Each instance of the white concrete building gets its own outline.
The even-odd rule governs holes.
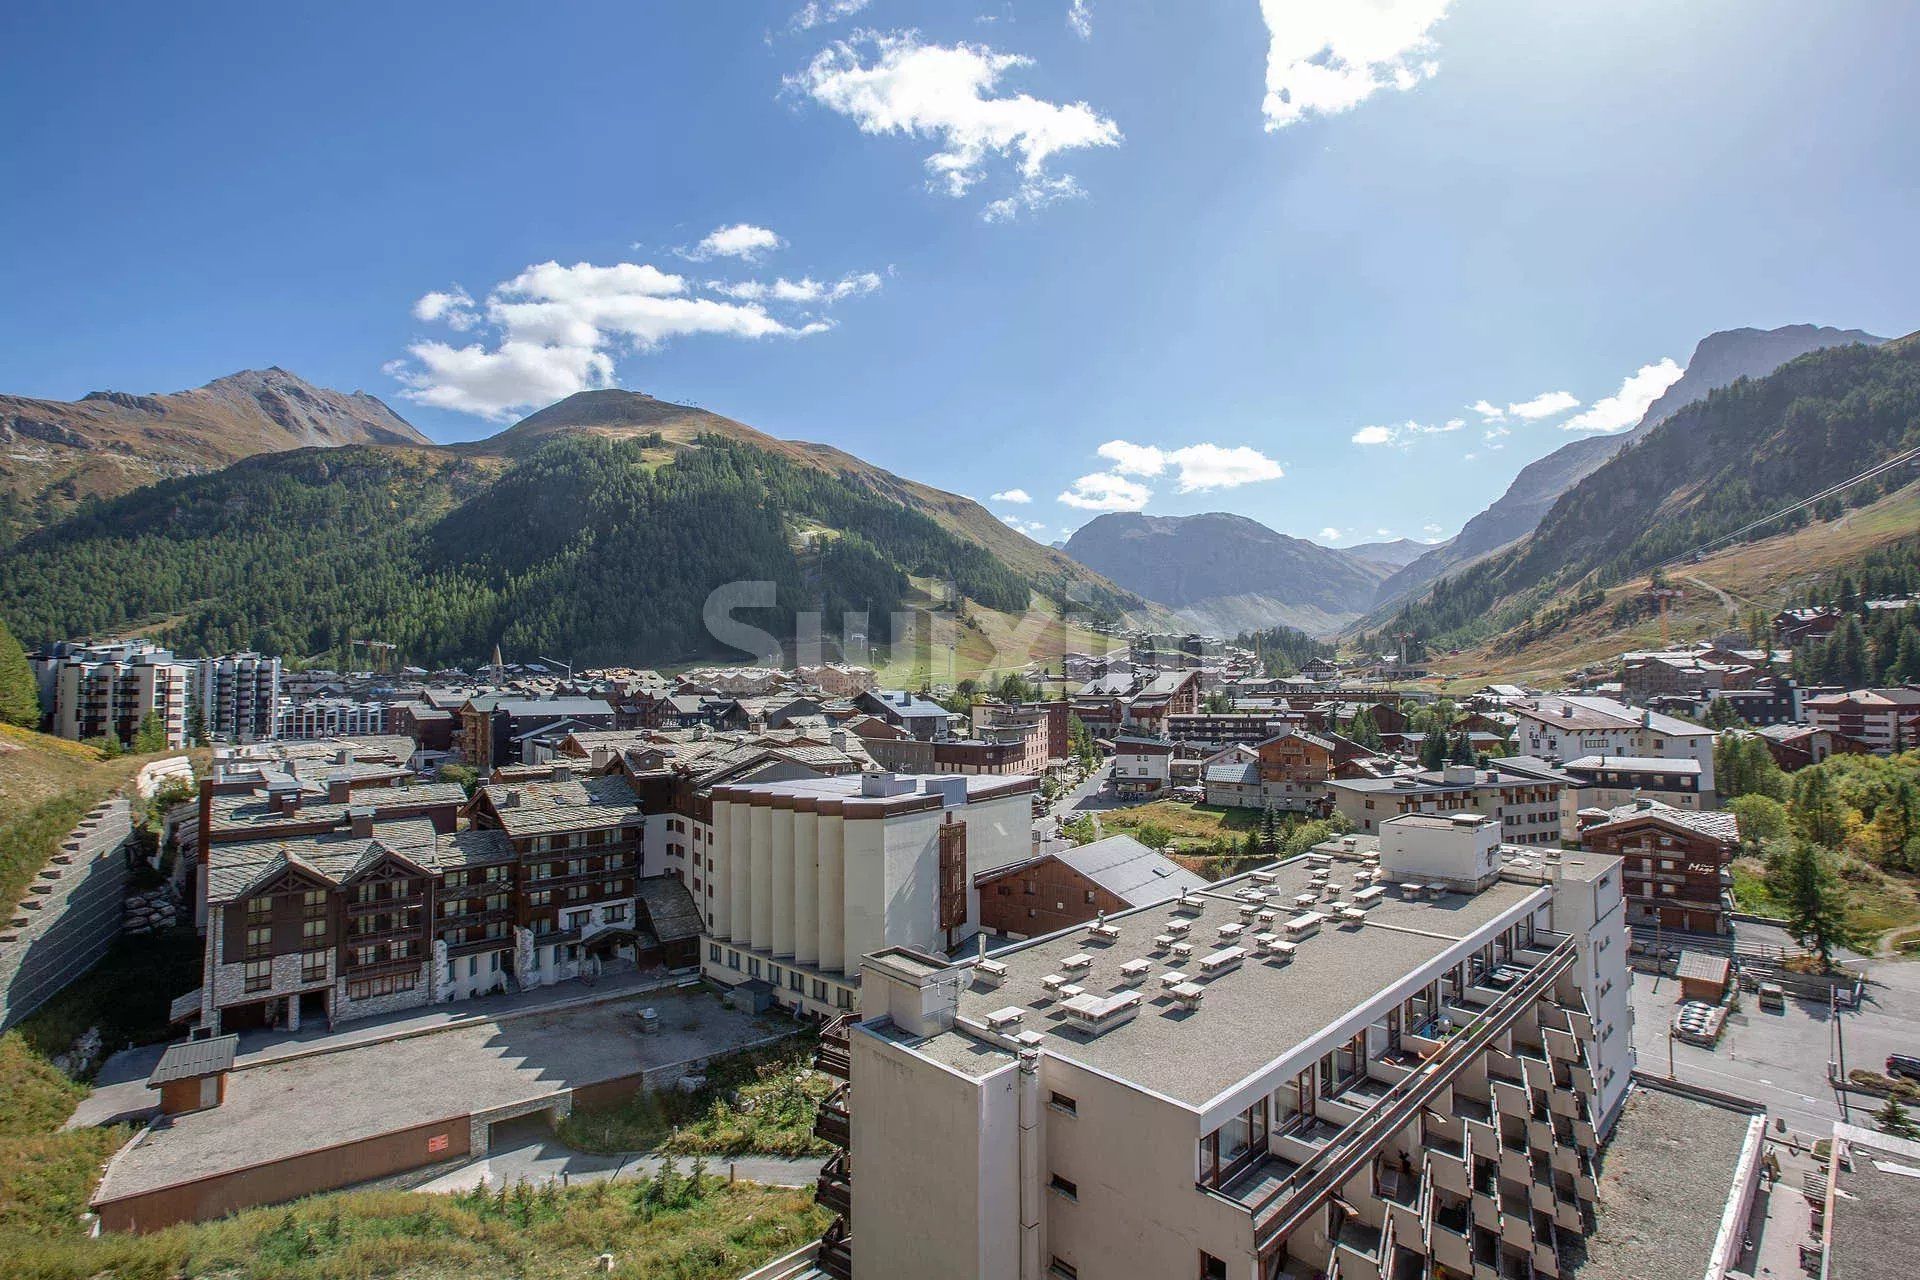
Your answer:
[[[1712,729],[1648,710],[1638,710],[1610,698],[1593,696],[1545,696],[1509,703],[1508,708],[1518,719],[1515,744],[1519,753],[1562,763],[1591,756],[1659,758],[1696,761],[1699,765],[1697,792],[1699,808],[1716,808],[1713,750],[1717,735]]]
[[[123,743],[132,743],[149,713],[158,713],[164,724],[167,747],[185,746],[187,727],[186,715],[191,667],[147,640],[132,640],[105,644],[59,644],[32,659],[44,698],[50,705],[52,734],[77,741],[111,735]]]
[[[830,1166],[851,1224],[828,1235],[856,1277],[1266,1280],[1334,1275],[1344,1279],[1558,1276],[1559,1250],[1594,1231],[1599,1148],[1626,1097],[1633,1061],[1619,859],[1499,845],[1496,819],[1419,815],[1395,819],[1377,855],[1336,840],[1302,858],[1220,882],[1178,901],[1129,911],[964,963],[896,946],[867,957],[861,1020],[846,1029],[850,1090],[841,1100],[853,1159]]]
[[[712,838],[707,844],[701,901],[708,931],[702,942],[702,973],[727,986],[764,981],[776,1003],[823,1017],[858,1007],[861,956],[896,945],[943,953],[979,931],[977,876],[1032,857],[1031,795],[1038,785],[1033,777],[871,774],[712,788]]]
[[[246,743],[273,738],[276,734],[282,669],[280,659],[249,652],[196,660],[189,700],[189,730],[203,728],[210,739],[231,743]]]
[[[282,702],[277,709],[275,737],[285,740],[303,740],[385,734],[389,703],[327,696]]]

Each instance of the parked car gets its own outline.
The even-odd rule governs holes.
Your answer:
[[[1889,1077],[1898,1078],[1904,1077],[1909,1079],[1920,1080],[1920,1057],[1898,1054],[1894,1054],[1887,1057],[1884,1071]]]

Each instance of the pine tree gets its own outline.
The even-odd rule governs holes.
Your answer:
[[[1476,760],[1467,731],[1463,730],[1453,737],[1452,747],[1449,756],[1449,763],[1458,764],[1472,764]]]
[[[1269,806],[1263,810],[1259,830],[1259,840],[1261,852],[1269,856],[1275,855],[1279,845],[1279,836],[1277,816],[1273,808]]]
[[[37,682],[21,646],[4,622],[0,619],[0,722],[31,729],[38,728],[42,713]]]
[[[142,719],[138,725],[132,746],[133,751],[138,754],[149,754],[163,751],[168,747],[166,725],[158,711],[149,711]]]
[[[1846,807],[1840,799],[1824,766],[1814,766],[1802,770],[1795,780],[1790,810],[1794,832],[1800,839],[1824,848],[1838,848],[1846,834]]]
[[[1845,942],[1849,935],[1845,910],[1833,877],[1820,850],[1803,839],[1796,839],[1789,845],[1779,868],[1777,894],[1785,905],[1787,931],[1800,943],[1817,953],[1824,964],[1830,964],[1834,947]]]
[[[1880,1131],[1893,1137],[1911,1140],[1920,1137],[1920,1130],[1905,1108],[1897,1099],[1889,1097],[1880,1109],[1874,1113],[1874,1121]]]
[[[1370,707],[1362,707],[1348,724],[1346,736],[1355,743],[1371,751],[1378,751],[1382,745],[1380,733]]]
[[[1718,730],[1722,730],[1747,727],[1746,723],[1725,697],[1715,697],[1710,701],[1702,719],[1705,726]]]

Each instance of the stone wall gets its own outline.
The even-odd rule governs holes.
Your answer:
[[[126,799],[115,795],[94,808],[61,843],[48,864],[29,885],[23,903],[12,911],[4,929],[0,929],[0,1031],[12,1027],[97,962],[121,930],[125,892],[129,877],[130,810]]]

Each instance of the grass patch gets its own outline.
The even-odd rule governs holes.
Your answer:
[[[1098,812],[1101,828],[1109,834],[1137,835],[1142,829],[1166,834],[1176,847],[1186,843],[1207,844],[1258,828],[1261,812],[1253,809],[1219,807],[1185,801],[1155,800],[1144,804]]]
[[[1734,861],[1731,867],[1733,882],[1733,895],[1737,909],[1744,913],[1776,919],[1784,918],[1784,909],[1773,896],[1765,880],[1764,865],[1756,859],[1741,858]]]
[[[808,1035],[773,1046],[731,1055],[708,1065],[706,1086],[691,1094],[675,1090],[641,1090],[624,1103],[604,1108],[578,1108],[559,1125],[559,1140],[578,1149],[598,1153],[657,1151],[689,1155],[737,1156],[751,1153],[787,1156],[827,1155],[834,1149],[812,1133],[819,1104],[838,1082],[810,1068],[815,1039]]]
[[[739,1185],[708,1177],[697,1191],[680,1178],[662,1200],[655,1183],[592,1184],[563,1191],[517,1189],[449,1197],[401,1192],[350,1192],[316,1197],[287,1206],[249,1210],[217,1222],[172,1228],[149,1235],[49,1241],[9,1240],[0,1247],[6,1275],[23,1280],[166,1280],[186,1276],[219,1280],[367,1280],[377,1277],[442,1280],[491,1275],[526,1280],[573,1280],[589,1273],[599,1253],[614,1254],[614,1275],[629,1280],[729,1280],[821,1233],[829,1219],[807,1192]]]

